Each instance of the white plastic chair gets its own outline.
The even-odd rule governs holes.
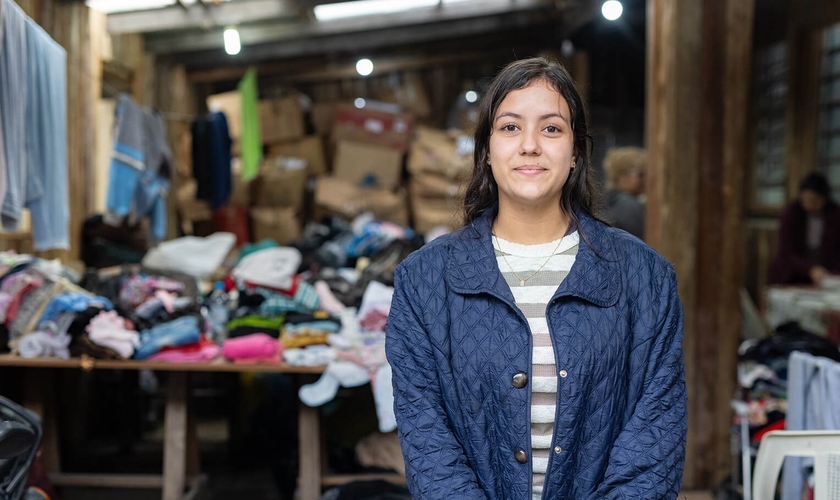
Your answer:
[[[773,500],[776,489],[776,484],[785,456],[813,457],[815,482],[814,493],[814,500],[840,500],[840,431],[772,431],[765,435],[760,443],[753,474],[753,500]]]

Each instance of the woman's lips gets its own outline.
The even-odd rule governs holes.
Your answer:
[[[522,175],[529,176],[535,176],[539,175],[544,172],[546,172],[546,169],[541,167],[535,166],[523,166],[515,169],[516,172]]]

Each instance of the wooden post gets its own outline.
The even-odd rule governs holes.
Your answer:
[[[165,418],[163,484],[162,500],[180,500],[184,493],[187,464],[187,412],[188,382],[186,372],[173,372],[168,373],[168,382]]]
[[[299,476],[298,483],[300,500],[317,500],[321,493],[321,443],[320,416],[318,408],[311,408],[299,401]]]
[[[740,329],[739,291],[743,280],[743,189],[747,160],[747,121],[751,75],[753,3],[739,0],[648,0],[648,90],[646,136],[649,158],[646,233],[648,242],[674,264],[679,280],[679,292],[685,312],[685,334],[684,347],[689,395],[689,430],[684,488],[708,488],[714,486],[728,473],[731,414],[729,400],[734,395],[736,354]]]

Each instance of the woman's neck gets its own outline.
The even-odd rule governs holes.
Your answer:
[[[498,237],[514,243],[529,245],[548,243],[556,240],[564,236],[568,228],[569,218],[563,213],[558,205],[540,208],[534,207],[511,207],[505,206],[500,202],[498,213],[493,224],[493,233]]]

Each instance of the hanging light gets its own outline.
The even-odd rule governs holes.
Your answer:
[[[364,76],[368,76],[373,72],[374,66],[373,62],[369,58],[364,58],[359,60],[356,64],[356,70],[359,75]]]
[[[239,33],[236,28],[228,28],[224,30],[223,39],[224,37],[224,45],[226,53],[230,55],[235,55],[239,53],[241,49],[241,45]]]
[[[471,90],[466,92],[465,97],[466,101],[470,103],[474,103],[478,100],[478,95],[475,91]]]
[[[607,0],[602,6],[602,14],[606,19],[610,21],[614,21],[621,17],[623,10],[623,6],[620,1],[616,0]]]

